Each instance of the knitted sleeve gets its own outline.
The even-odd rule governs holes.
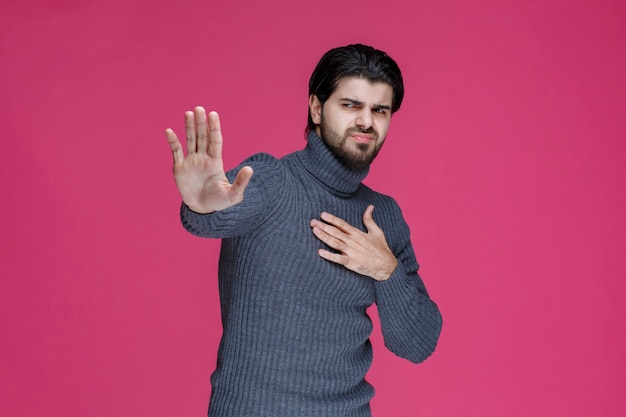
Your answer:
[[[223,210],[207,214],[202,214],[192,211],[186,204],[182,203],[180,212],[182,223],[185,229],[196,236],[212,238],[225,238],[245,235],[255,229],[272,210],[278,199],[283,194],[279,191],[284,187],[284,168],[279,160],[270,155],[261,153],[252,156],[243,162],[236,168],[227,172],[226,176],[231,184],[240,169],[245,166],[252,166],[254,173],[244,193],[243,202]]]
[[[396,355],[417,363],[422,362],[434,352],[442,326],[442,317],[436,304],[430,299],[423,282],[417,272],[419,268],[410,239],[409,229],[402,217],[398,206],[397,211],[398,215],[395,219],[394,233],[388,237],[388,242],[398,261],[398,265],[396,269],[388,280],[376,283],[376,300],[385,346]]]

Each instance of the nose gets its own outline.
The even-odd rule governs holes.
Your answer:
[[[361,110],[361,112],[357,115],[356,122],[355,120],[356,125],[364,129],[369,129],[372,125],[372,117],[369,108],[365,108]]]

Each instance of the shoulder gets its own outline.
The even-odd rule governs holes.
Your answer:
[[[252,179],[254,181],[261,179],[265,181],[272,178],[278,178],[284,174],[284,166],[280,159],[266,153],[258,153],[248,157],[235,168],[228,171],[227,176],[231,181],[233,180],[239,170],[245,166],[248,166],[252,168],[254,172]]]
[[[258,153],[248,157],[235,168],[227,172],[226,175],[230,183],[234,181],[240,169],[247,166],[252,168],[253,174],[248,185],[245,190],[244,195],[244,203],[249,203],[255,207],[255,210],[260,210],[266,212],[272,207],[276,206],[281,196],[283,196],[287,177],[284,163],[279,159],[267,153]]]
[[[239,165],[244,166],[244,165],[251,166],[256,166],[262,169],[267,167],[268,169],[275,168],[282,166],[281,160],[267,153],[258,153],[250,156]]]

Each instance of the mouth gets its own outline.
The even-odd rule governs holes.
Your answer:
[[[358,143],[368,143],[372,141],[373,139],[374,138],[370,135],[364,134],[354,134],[350,136]]]

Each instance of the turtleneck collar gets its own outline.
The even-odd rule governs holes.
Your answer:
[[[366,177],[369,171],[369,167],[362,169],[354,170],[347,167],[340,162],[332,153],[321,138],[312,130],[308,135],[306,147],[302,150],[295,153],[299,159],[309,173],[322,183],[337,193],[348,195],[356,192],[363,179]]]

